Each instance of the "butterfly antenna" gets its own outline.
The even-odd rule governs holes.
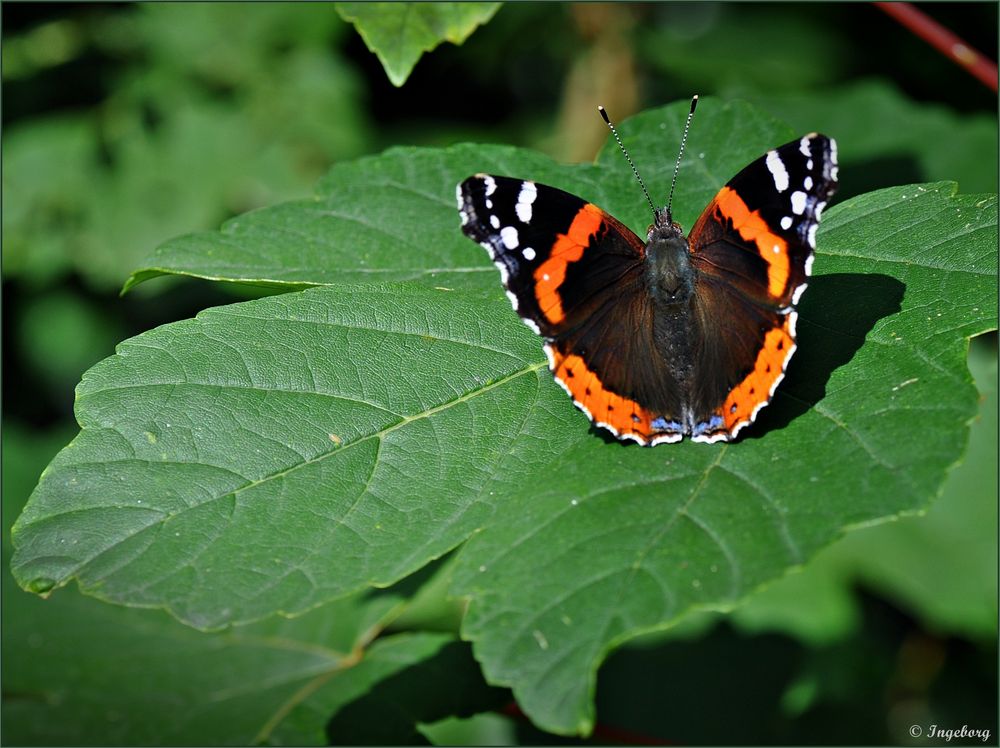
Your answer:
[[[610,129],[615,139],[641,187],[648,203],[654,215],[654,221],[657,214],[656,208],[652,202],[645,185],[617,132],[615,127],[610,120],[603,106],[597,107],[602,117]]]
[[[678,174],[679,166],[681,162],[685,147],[689,129],[698,101],[698,95],[694,95],[691,101],[690,108],[683,131],[679,151],[676,162],[669,195],[666,208],[666,215],[669,223],[672,215],[671,210],[672,202]]]

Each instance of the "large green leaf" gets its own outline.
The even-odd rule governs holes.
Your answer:
[[[608,649],[637,632],[666,626],[691,607],[733,605],[762,583],[799,564],[846,529],[922,508],[935,494],[949,466],[961,455],[977,399],[965,363],[967,336],[995,326],[996,197],[953,197],[953,186],[897,187],[861,197],[829,211],[814,279],[801,304],[800,348],[778,397],[750,439],[712,451],[685,444],[664,458],[636,463],[593,439],[552,455],[536,475],[509,474],[502,491],[508,498],[489,527],[463,548],[456,573],[456,591],[473,598],[464,626],[491,681],[510,685],[537,722],[555,731],[586,731],[592,723],[590,704],[595,667]]]
[[[639,632],[666,626],[692,607],[733,605],[755,588],[808,558],[845,529],[924,507],[962,451],[977,397],[964,362],[968,336],[996,327],[996,198],[956,195],[952,184],[891,188],[832,207],[819,234],[815,277],[800,306],[800,347],[777,398],[739,444],[684,444],[645,450],[596,436],[547,373],[537,339],[517,320],[495,281],[452,291],[429,284],[336,285],[220,308],[134,338],[87,374],[78,389],[77,416],[84,430],[51,464],[15,529],[15,574],[23,585],[43,593],[76,577],[85,591],[128,604],[166,607],[187,622],[208,628],[282,611],[295,613],[367,586],[389,584],[470,537],[454,568],[456,593],[472,598],[464,627],[490,682],[512,686],[523,708],[539,725],[559,733],[590,730],[594,671],[607,650]],[[326,198],[330,206],[346,204],[354,225],[305,221],[316,204],[288,205],[269,246],[267,220],[257,225],[250,248],[276,251],[276,269],[299,247],[338,231],[332,269],[392,269],[395,261],[425,279],[452,257],[472,268],[489,267],[484,253],[461,236],[452,203],[455,182],[473,171],[491,170],[543,179],[595,199],[635,227],[649,222],[626,165],[605,150],[598,166],[566,167],[511,149],[462,147],[439,151],[400,150],[365,163],[370,180],[401,179],[393,191],[345,181]],[[676,200],[676,213],[685,224],[737,168],[790,133],[745,105],[704,107]],[[622,129],[655,194],[665,193],[672,167],[661,154],[674,149],[686,104],[640,116]],[[204,236],[206,249],[244,247],[224,234]],[[335,282],[317,278],[307,261],[304,282]]]
[[[460,45],[480,25],[489,20],[500,6],[498,2],[339,2],[336,6],[343,18],[354,24],[370,50],[376,54],[393,86],[402,86],[423,54],[432,50],[445,40]]]

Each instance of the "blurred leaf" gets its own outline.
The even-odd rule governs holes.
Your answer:
[[[78,294],[67,291],[35,294],[17,313],[18,347],[30,365],[31,372],[59,397],[64,396],[71,402],[73,388],[85,369],[112,352],[123,331],[119,320],[103,314],[97,305]]]
[[[407,607],[390,625],[390,630],[408,630],[439,631],[458,635],[465,610],[465,601],[453,598],[448,594],[451,585],[454,556],[450,555],[441,562],[439,567],[408,603]]]
[[[118,38],[134,45],[139,41],[146,47],[156,68],[168,67],[177,76],[195,74],[220,84],[246,86],[256,76],[272,77],[274,63],[283,64],[285,54],[295,54],[295,50],[318,49],[333,57],[329,42],[343,37],[348,28],[329,4],[301,4],[291,10],[280,2],[232,8],[219,3],[200,3],[189,6],[172,7],[168,4],[138,5],[135,15],[123,20]]]
[[[466,718],[451,717],[431,723],[419,725],[419,730],[431,744],[441,746],[505,746],[518,745],[515,728],[510,719],[495,713],[482,713]]]
[[[350,668],[357,656],[351,652],[352,638],[359,640],[399,601],[376,597],[366,602],[364,594],[338,601],[291,621],[278,618],[223,633],[205,634],[188,628],[160,611],[131,610],[107,605],[71,590],[52,601],[41,601],[8,582],[3,585],[4,744],[13,745],[249,745],[301,699],[300,691]]]
[[[448,716],[467,717],[476,713],[500,708],[510,700],[509,691],[486,685],[468,643],[455,641],[444,646],[431,657],[418,662],[390,677],[384,677],[365,695],[341,707],[327,725],[327,735],[331,745],[411,745],[428,744],[427,738],[418,730],[418,723],[438,721]]]
[[[957,113],[943,106],[912,101],[886,80],[867,80],[824,91],[823,97],[810,93],[754,95],[754,102],[793,125],[797,131],[822,131],[837,138],[841,163],[840,174],[844,194],[853,195],[905,181],[913,182],[946,180],[957,181],[962,193],[997,192],[998,129],[996,115]]]
[[[651,18],[641,27],[637,52],[658,77],[663,77],[672,84],[668,90],[715,94],[737,84],[747,90],[763,92],[810,90],[814,92],[825,83],[836,79],[851,56],[844,37],[817,21],[814,16],[825,13],[821,5],[809,13],[791,12],[781,5],[747,5],[736,3],[663,3],[650,6]]]
[[[377,55],[391,82],[398,87],[403,85],[417,62],[424,53],[432,50],[445,40],[460,45],[480,25],[488,21],[500,7],[500,3],[474,2],[339,2],[336,7],[343,18],[354,24],[369,50]]]
[[[94,127],[84,119],[64,117],[51,119],[28,126],[5,127],[3,147],[2,232],[4,276],[20,275],[40,286],[66,271],[86,237],[82,235],[91,209],[94,184],[98,171],[94,149]]]
[[[347,27],[329,6],[182,4],[131,5],[128,10],[104,16],[91,32],[95,42],[120,57],[108,97],[78,118],[23,120],[4,133],[4,271],[44,282],[75,269],[94,287],[119,287],[130,271],[162,241],[179,233],[216,226],[228,216],[305,194],[334,159],[354,155],[368,148],[371,130],[360,104],[364,92],[355,71],[330,48],[330,40]]]
[[[329,745],[332,738],[340,743],[349,740],[348,733],[341,733],[339,721],[333,725],[335,733],[327,733],[331,715],[340,714],[342,709],[353,704],[364,705],[381,699],[380,685],[389,682],[388,690],[395,690],[391,680],[401,675],[409,681],[408,671],[426,672],[425,663],[433,663],[438,654],[451,652],[458,643],[449,635],[437,633],[396,634],[376,640],[357,664],[348,673],[320,682],[283,716],[282,721],[261,737],[264,743],[270,745]],[[386,720],[395,726],[406,725],[405,711],[410,705],[411,692],[397,694],[402,700],[388,707],[391,711],[377,717],[377,721]],[[443,686],[442,690],[447,691],[449,686]],[[380,744],[380,740],[369,744]],[[349,729],[355,726],[345,725]]]
[[[962,452],[977,397],[965,367],[966,338],[996,326],[996,197],[955,195],[953,185],[899,186],[831,207],[819,236],[816,275],[800,306],[799,352],[774,403],[740,444],[639,449],[597,438],[544,370],[539,344],[512,312],[497,283],[488,292],[450,291],[415,285],[331,286],[207,311],[123,343],[78,386],[77,418],[84,427],[51,465],[14,530],[18,581],[40,593],[77,578],[82,588],[112,601],[163,606],[199,627],[295,612],[369,585],[386,586],[475,534],[459,553],[453,591],[471,599],[462,634],[473,641],[489,682],[514,686],[520,705],[540,726],[557,732],[589,731],[594,673],[605,653],[628,637],[668,625],[691,607],[732,607],[761,584],[802,563],[846,529],[924,507]],[[537,178],[539,172],[593,200],[600,187],[608,199],[599,201],[628,222],[645,224],[631,174],[606,148],[598,166],[560,167],[514,149],[399,150],[384,157],[385,175],[412,163],[393,190],[363,202],[371,186],[360,180],[339,209],[369,246],[394,247],[411,274],[441,267],[442,254],[487,262],[457,231],[457,216],[445,214],[456,183],[465,174],[485,168]],[[745,105],[706,105],[675,212],[686,223],[735,169],[785,137],[782,128]],[[621,129],[635,155],[661,150],[679,136],[687,102],[632,119]],[[277,248],[338,230],[344,268],[358,248],[343,222],[309,224],[311,203],[285,205]],[[438,210],[409,213],[394,201],[415,191]],[[669,184],[669,164],[647,175],[653,188]],[[416,233],[427,239],[400,256],[399,246]],[[366,164],[376,184],[382,160]]]
[[[79,54],[83,45],[84,39],[78,24],[64,19],[58,19],[37,25],[25,34],[11,38],[5,38],[2,50],[2,66],[3,80],[8,81],[27,78],[41,71],[61,65]]]
[[[3,741],[5,745],[246,745],[266,737],[272,729],[287,730],[282,721],[314,690],[334,679],[343,693],[363,693],[376,682],[369,659],[378,662],[385,645],[377,645],[366,657],[366,668],[354,671],[362,646],[403,609],[406,595],[404,586],[377,593],[364,593],[330,603],[293,620],[278,618],[216,634],[197,633],[160,611],[131,610],[110,606],[68,590],[48,602],[20,591],[10,578],[3,579]],[[18,513],[44,465],[66,439],[62,431],[39,436],[6,422],[3,437],[3,514],[7,526]],[[5,575],[11,544],[3,543]],[[451,641],[438,635],[432,642]]]

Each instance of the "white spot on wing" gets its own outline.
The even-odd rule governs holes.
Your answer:
[[[815,250],[816,244],[816,232],[819,224],[814,223],[809,226],[807,234],[807,240],[810,246]]]
[[[807,158],[811,158],[810,140],[809,136],[805,136],[801,138],[799,148],[800,153]]]
[[[518,245],[518,234],[517,229],[511,226],[505,226],[500,232],[500,236],[504,246],[508,249],[515,249]]]
[[[526,247],[522,250],[522,254],[525,259],[529,261],[533,261],[536,257],[536,253],[534,249],[530,247]]]
[[[804,213],[806,204],[806,193],[799,191],[795,191],[790,196],[792,211],[797,215],[801,215]]]
[[[486,197],[491,196],[495,191],[497,186],[495,181],[492,176],[485,175],[482,177],[485,188],[485,193]]]
[[[793,219],[789,216],[784,216],[781,220],[780,224],[782,229],[786,230],[790,229],[793,223]]]
[[[772,175],[776,188],[779,192],[783,192],[788,189],[789,183],[789,177],[785,166],[776,150],[767,151],[766,160],[766,166]]]
[[[811,176],[806,176],[804,180],[803,186],[806,191],[812,190],[814,184],[813,180]]]
[[[490,222],[491,226],[495,229],[499,229],[500,223],[499,218],[495,214],[490,216]]]
[[[522,184],[515,210],[519,219],[525,224],[530,223],[532,216],[532,205],[537,196],[537,189],[535,183],[526,180]]]

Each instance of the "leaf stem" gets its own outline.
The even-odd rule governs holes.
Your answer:
[[[998,92],[998,69],[995,63],[966,43],[959,37],[908,2],[875,2],[874,5],[962,67],[993,91]]]

